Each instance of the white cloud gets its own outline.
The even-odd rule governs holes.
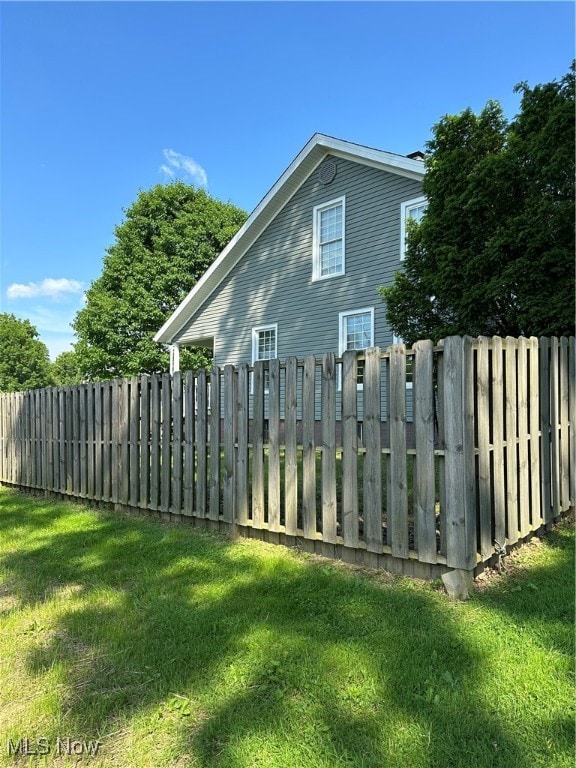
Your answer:
[[[42,305],[37,305],[27,308],[25,312],[16,312],[17,315],[27,318],[37,329],[42,336],[46,333],[70,335],[72,334],[71,324],[75,317],[77,312],[80,307],[75,303],[73,304],[44,306]]]
[[[205,170],[192,158],[181,154],[171,149],[164,149],[163,153],[166,163],[160,167],[160,171],[173,179],[178,171],[191,178],[192,181],[199,186],[207,186],[207,175]]]
[[[14,283],[7,288],[7,295],[10,299],[43,297],[58,298],[65,294],[76,294],[84,292],[83,285],[78,281],[65,278],[53,279],[55,278],[47,278],[39,282],[32,282],[25,284]]]
[[[171,178],[174,178],[175,174],[175,171],[167,165],[163,164],[162,166],[161,164],[160,171],[162,172]]]

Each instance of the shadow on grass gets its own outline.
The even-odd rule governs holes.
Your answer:
[[[295,557],[280,548],[249,542],[234,544],[223,538],[149,520],[90,511],[41,499],[0,494],[0,530],[10,534],[16,524],[25,534],[3,557],[2,565],[24,606],[42,605],[61,593],[73,602],[63,601],[49,639],[27,653],[28,673],[39,676],[58,665],[65,669],[59,720],[67,732],[101,740],[113,754],[110,734],[128,730],[131,723],[146,722],[141,748],[155,750],[154,722],[168,730],[173,762],[163,754],[156,765],[189,765],[243,768],[254,765],[287,766],[471,766],[533,768],[521,739],[485,701],[486,656],[469,638],[454,606],[435,590],[403,582],[382,589],[373,579]],[[114,765],[137,764],[124,755],[115,755]]]

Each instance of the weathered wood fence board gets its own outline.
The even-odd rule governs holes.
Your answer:
[[[434,413],[433,346],[431,341],[421,341],[414,345],[415,354],[413,366],[414,390],[414,421],[416,454],[415,461],[414,494],[415,535],[416,547],[422,562],[437,563],[436,512]]]
[[[305,548],[351,561],[414,572],[416,559],[428,574],[438,567],[471,570],[505,546],[518,542],[574,505],[576,493],[576,352],[575,339],[452,338],[434,347],[430,341],[417,342],[411,351],[402,346],[345,353],[340,361],[334,355],[266,361],[205,371],[157,375],[0,395],[0,481],[17,486],[154,511],[209,520],[209,525],[263,531],[270,542],[301,542]]]

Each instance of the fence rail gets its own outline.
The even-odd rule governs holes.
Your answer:
[[[449,338],[434,347],[430,341],[420,341],[409,351],[403,345],[343,354],[269,361],[205,371],[157,375],[0,395],[0,481],[11,485],[161,513],[184,516],[211,527],[236,528],[240,532],[373,566],[429,577],[452,568],[472,570],[507,545],[515,544],[574,506],[576,442],[575,338]]]

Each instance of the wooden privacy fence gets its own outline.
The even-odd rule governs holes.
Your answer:
[[[345,353],[340,361],[331,352],[318,358],[276,360],[196,372],[157,375],[0,395],[0,481],[6,484],[193,519],[196,524],[227,529],[343,559],[423,577],[435,577],[449,569],[472,570],[574,507],[576,441],[575,338],[448,338],[434,347],[430,341],[417,342],[410,351],[402,345]]]

